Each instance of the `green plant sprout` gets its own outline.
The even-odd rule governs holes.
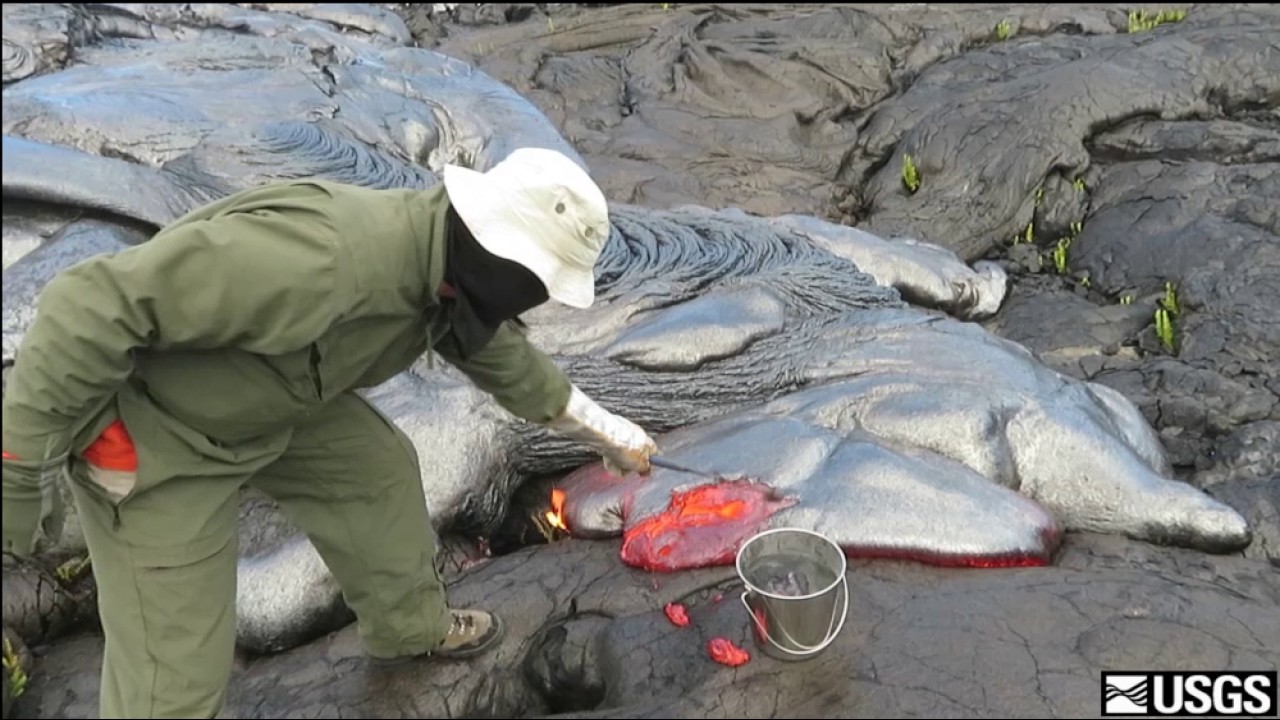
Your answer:
[[[1059,239],[1052,253],[1052,257],[1055,269],[1060,274],[1067,274],[1068,250],[1071,244],[1073,238],[1069,236]]]
[[[28,680],[27,676],[21,667],[19,660],[8,637],[5,636],[3,650],[3,665],[10,675],[10,696],[16,699],[24,693]]]
[[[56,568],[56,575],[65,583],[69,583],[79,577],[90,564],[90,559],[87,555],[82,558],[73,558],[63,563]]]
[[[914,194],[918,189],[920,185],[920,180],[918,170],[910,153],[903,156],[902,171],[901,170],[903,184],[910,194]]]
[[[1086,185],[1082,177],[1077,177],[1073,182],[1073,186],[1077,191],[1082,192],[1086,191],[1087,189]]]
[[[1124,305],[1130,305],[1133,303],[1134,297],[1132,294],[1126,294],[1119,299],[1119,304]]]
[[[1165,287],[1165,293],[1159,304],[1171,315],[1175,317],[1180,314],[1180,306],[1177,297],[1177,292],[1173,282],[1167,281]]]
[[[1012,244],[1015,245],[1025,243],[1029,244],[1034,242],[1034,220],[1028,222],[1028,224],[1024,230],[1015,233],[1013,237]]]
[[[1091,281],[1089,276],[1085,274],[1080,280],[1081,286],[1087,289],[1091,287]]]
[[[1044,198],[1044,189],[1043,185],[1038,187],[1035,194],[1035,205],[1039,207],[1042,203]]]
[[[555,32],[555,28],[553,20],[549,15],[547,21],[548,31],[553,33]]]
[[[1082,221],[1076,221],[1071,224],[1069,234],[1059,238],[1050,254],[1051,261],[1058,274],[1064,275],[1068,273],[1068,252],[1072,243],[1081,233],[1083,226]],[[1029,226],[1028,231],[1028,243],[1031,239]],[[1090,287],[1086,283],[1084,287]]]
[[[1006,19],[1002,19],[997,25],[995,29],[995,33],[998,40],[1003,41],[1009,39],[1013,34],[1013,25]]]
[[[1186,18],[1187,12],[1184,8],[1176,10],[1161,10],[1153,15],[1145,10],[1131,10],[1128,14],[1128,33],[1134,33],[1149,30],[1166,23],[1178,22]]]
[[[672,4],[670,3],[664,3],[662,4],[661,5],[661,9],[665,11],[670,10]]]
[[[1163,346],[1171,353],[1175,352],[1175,338],[1172,318],[1169,312],[1163,307],[1156,308],[1154,319],[1155,319],[1156,333]]]

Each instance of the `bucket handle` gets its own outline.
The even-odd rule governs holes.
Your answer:
[[[840,585],[842,589],[843,600],[838,623],[836,619],[836,613],[834,609],[832,615],[827,634],[823,642],[816,646],[811,646],[795,641],[785,629],[781,629],[786,638],[794,644],[806,649],[802,651],[792,650],[781,646],[770,635],[767,628],[755,614],[747,601],[748,590],[744,590],[740,596],[740,600],[756,627],[766,640],[778,650],[792,655],[807,656],[820,652],[832,643],[838,636],[846,621],[849,602],[849,595],[847,585],[847,575],[842,575]]]

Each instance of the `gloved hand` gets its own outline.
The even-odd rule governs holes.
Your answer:
[[[3,549],[23,557],[34,553],[39,538],[56,538],[60,533],[64,515],[61,495],[56,484],[57,465],[21,460],[6,456],[3,460]]]
[[[547,427],[566,436],[590,445],[601,453],[606,469],[618,477],[627,472],[637,472],[645,476],[651,471],[649,456],[657,451],[656,444],[645,431],[633,423],[604,409],[588,397],[574,385],[568,404],[560,416],[548,423]]]

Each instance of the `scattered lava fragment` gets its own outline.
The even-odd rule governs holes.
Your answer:
[[[729,639],[722,637],[711,638],[708,644],[708,653],[715,662],[732,667],[741,666],[750,660],[750,656],[747,651],[735,645]]]
[[[668,603],[664,608],[664,612],[671,623],[679,627],[686,627],[690,622],[685,605],[678,603]]]

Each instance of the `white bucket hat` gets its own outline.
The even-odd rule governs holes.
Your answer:
[[[492,254],[519,263],[540,278],[552,299],[575,308],[589,308],[594,302],[594,266],[611,231],[606,196],[583,168],[559,151],[530,147],[517,149],[485,173],[454,165],[445,165],[442,177],[452,205],[480,245]]]

